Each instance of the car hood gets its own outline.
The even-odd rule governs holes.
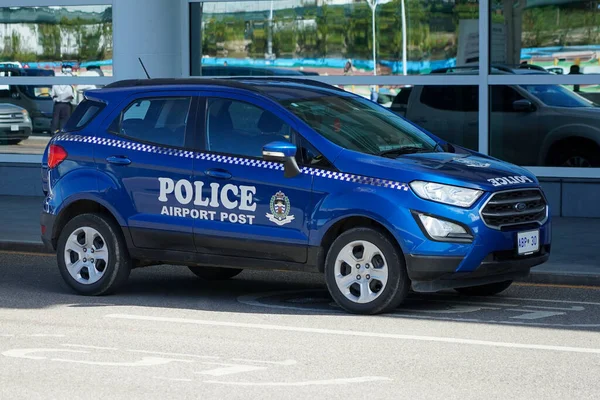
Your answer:
[[[521,167],[479,154],[447,153],[443,152],[410,154],[401,156],[397,158],[386,158],[344,150],[336,160],[335,164],[342,172],[405,183],[409,183],[416,180],[423,180],[491,191],[539,185],[533,174]]]
[[[575,107],[571,108],[561,107],[556,107],[552,110],[558,114],[572,118],[578,117],[583,118],[589,118],[600,119],[600,107]]]
[[[1,113],[22,112],[24,109],[18,106],[12,104],[6,103],[0,103],[0,113]]]

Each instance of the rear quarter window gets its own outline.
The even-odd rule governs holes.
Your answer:
[[[104,103],[99,102],[91,100],[85,100],[80,103],[71,116],[65,125],[64,130],[67,131],[71,131],[80,130],[93,120],[104,107]]]

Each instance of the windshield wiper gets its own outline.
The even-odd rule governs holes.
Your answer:
[[[384,157],[390,155],[398,155],[411,154],[416,153],[431,152],[431,150],[425,149],[421,147],[415,146],[407,146],[403,147],[390,149],[379,152],[377,155]]]

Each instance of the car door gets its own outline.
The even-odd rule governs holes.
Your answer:
[[[107,182],[99,182],[100,189],[107,200],[126,218],[134,246],[141,248],[195,252],[192,233],[193,221],[189,216],[191,209],[184,201],[190,194],[183,192],[192,176],[193,160],[190,155],[194,140],[193,121],[197,104],[196,92],[174,91],[144,93],[133,96],[124,102],[125,106],[117,110],[108,117],[110,125],[96,137],[94,152],[97,165],[107,178]]]
[[[274,141],[294,141],[294,121],[279,115],[276,106],[253,97],[226,93],[212,93],[202,97],[200,108],[204,111],[204,118],[197,118],[204,135],[199,145],[202,152],[195,158],[194,173],[196,196],[194,203],[197,210],[194,228],[195,249],[200,253],[295,262],[306,263],[309,230],[307,224],[310,217],[312,176],[305,174],[300,174],[292,178],[284,178],[283,165],[262,160],[262,146]]]
[[[406,114],[407,119],[446,141],[475,150],[478,150],[478,128],[477,121],[478,99],[476,86],[457,85],[436,86],[429,85],[413,88]]]

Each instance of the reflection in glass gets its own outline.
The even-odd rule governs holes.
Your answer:
[[[596,0],[543,0],[531,1],[493,0],[491,6],[492,35],[491,62],[510,65],[533,65],[539,67],[548,73],[561,75],[572,74],[600,74],[599,54],[600,50],[600,8]],[[493,69],[491,73],[499,73]]]
[[[474,34],[478,29],[478,1],[461,0],[452,2],[421,0],[281,0],[275,1],[190,3],[191,27],[191,65],[192,75],[362,75],[422,74],[437,69],[456,66],[458,57],[471,58],[473,46],[477,47],[478,37],[473,38],[466,26],[475,27]]]
[[[516,164],[530,166],[596,167],[600,167],[600,107],[576,93],[567,86],[551,85],[522,85],[520,86],[492,86],[490,91],[491,97],[490,130],[490,147],[491,155]]]
[[[9,75],[30,76],[33,74],[25,73],[27,69],[47,71],[57,75],[92,76],[112,75],[112,7],[108,5],[96,6],[0,7],[0,76]]]

